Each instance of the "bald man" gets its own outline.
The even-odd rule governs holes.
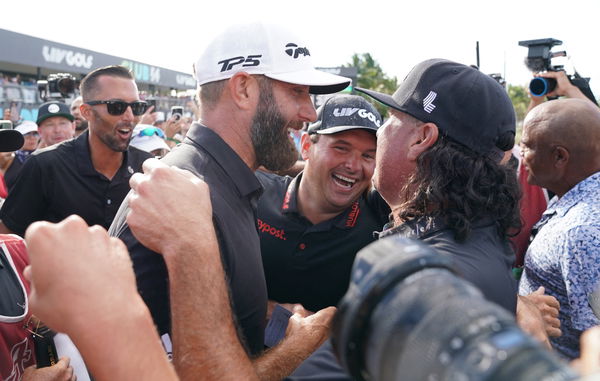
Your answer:
[[[534,291],[540,286],[545,287],[546,293],[556,297],[560,303],[559,317],[563,335],[557,338],[551,338],[552,345],[564,357],[571,359],[579,357],[579,337],[584,330],[600,323],[590,307],[588,297],[600,284],[600,109],[587,100],[575,99],[563,99],[544,103],[533,109],[525,119],[521,143],[523,163],[527,171],[527,182],[547,188],[556,194],[532,232],[534,239],[530,245],[525,258],[525,267],[518,292],[523,296]]]

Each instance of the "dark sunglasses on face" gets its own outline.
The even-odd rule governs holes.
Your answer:
[[[115,116],[122,115],[126,111],[128,106],[131,107],[133,115],[138,116],[144,114],[148,106],[147,102],[141,101],[137,101],[129,103],[127,102],[116,100],[110,100],[106,101],[90,101],[85,103],[89,105],[93,105],[106,104],[108,113]]]

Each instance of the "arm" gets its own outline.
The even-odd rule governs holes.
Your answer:
[[[69,365],[70,361],[68,357],[62,357],[55,365],[48,367],[38,368],[34,365],[24,369],[21,381],[61,381],[65,380],[72,381],[76,381],[76,377],[74,374],[73,368]]]
[[[164,353],[148,310],[137,292],[134,275],[131,269],[131,262],[124,246],[118,239],[109,237],[105,230],[97,226],[89,228],[79,216],[71,216],[60,223],[36,222],[25,232],[31,264],[26,270],[26,275],[32,282],[30,301],[31,310],[54,330],[66,333],[74,340],[96,380],[133,379],[156,380],[175,380],[176,376]]]
[[[238,339],[229,302],[228,291],[212,220],[212,209],[207,185],[189,172],[169,167],[157,160],[150,159],[143,164],[144,174],[136,174],[131,179],[132,193],[129,200],[131,210],[126,219],[133,234],[144,246],[163,255],[169,273],[173,344],[173,359],[176,370],[182,379],[225,380],[255,380],[256,374],[249,359]],[[202,295],[203,303],[196,303],[197,295]],[[163,197],[171,194],[179,194],[181,198]],[[153,205],[153,209],[146,206]]]

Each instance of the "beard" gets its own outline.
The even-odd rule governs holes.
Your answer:
[[[289,137],[288,127],[292,127],[293,122],[285,120],[278,107],[274,99],[271,86],[268,80],[260,80],[260,94],[259,103],[251,125],[251,139],[255,153],[257,166],[262,166],[271,171],[281,171],[289,168],[294,164],[298,157],[298,152],[294,144]],[[303,124],[298,122],[300,126]]]

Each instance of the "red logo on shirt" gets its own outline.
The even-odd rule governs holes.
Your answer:
[[[260,219],[257,219],[258,223],[258,228],[261,233],[267,233],[273,236],[282,240],[286,240],[285,233],[284,229],[279,229],[275,228],[264,222]]]
[[[346,221],[346,226],[349,227],[354,227],[356,223],[360,210],[359,206],[358,201],[355,201],[352,206],[350,212]]]

